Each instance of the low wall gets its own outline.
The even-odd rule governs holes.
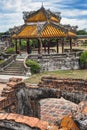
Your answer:
[[[29,59],[35,60],[40,63],[42,67],[42,71],[49,71],[60,70],[64,70],[79,69],[80,68],[79,63],[79,57],[75,54],[77,53],[69,53],[65,54],[46,54],[39,56],[41,55],[29,55],[28,58]]]

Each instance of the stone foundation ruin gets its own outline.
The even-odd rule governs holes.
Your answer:
[[[75,79],[59,79],[55,77],[42,77],[41,81],[37,86],[29,84],[25,84],[20,78],[11,78],[7,84],[7,85],[3,90],[1,94],[0,101],[0,129],[6,130],[11,129],[19,130],[26,129],[24,130],[37,129],[43,129],[45,130],[50,125],[45,121],[38,120],[41,118],[41,107],[40,100],[50,98],[60,99],[61,97],[77,104],[77,110],[71,110],[71,113],[70,113],[77,122],[79,122],[80,126],[81,129],[82,126],[82,130],[84,130],[87,128],[87,85],[87,80]],[[40,121],[40,123],[35,123],[36,120]],[[30,120],[31,120],[32,118],[32,122],[27,121]],[[69,116],[68,114],[64,116]],[[79,130],[80,129],[75,129],[75,130]],[[37,124],[36,126],[34,125]],[[57,128],[58,130],[58,125]],[[84,125],[84,129],[83,128]]]
[[[29,59],[34,60],[38,62],[38,64],[39,62],[42,68],[42,71],[47,71],[62,70],[70,70],[74,69],[75,70],[80,68],[79,57],[81,55],[82,51],[78,51],[77,53],[75,52],[70,53],[56,54],[44,54],[40,55],[36,54],[31,54],[26,58]]]

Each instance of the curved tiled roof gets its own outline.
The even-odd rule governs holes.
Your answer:
[[[27,27],[26,25],[22,31],[18,33],[17,37],[20,38],[34,38],[38,37],[38,33],[37,26],[35,25],[31,26],[33,25],[28,25]]]
[[[19,34],[15,34],[11,37],[14,38],[39,38],[37,37],[46,38],[59,37],[63,37],[67,36],[65,32],[67,32],[67,30],[62,26],[60,25],[62,24],[57,24],[57,25],[52,22],[48,23],[50,22],[45,22],[47,23],[39,24],[39,23],[31,25],[32,24],[28,25],[26,25],[17,33]]]
[[[12,38],[39,38],[37,37],[46,38],[52,38],[57,37],[55,38],[64,37],[76,37],[76,35],[73,31],[74,26],[73,29],[69,24],[68,26],[62,25],[60,23],[60,14],[61,13],[57,12],[54,13],[49,10],[44,10],[46,9],[42,6],[39,10],[30,12],[24,12],[24,17],[25,23],[17,34],[12,36]]]
[[[68,33],[68,37],[76,37],[77,35],[73,32],[69,31]]]
[[[50,24],[46,26],[46,29],[45,27],[41,33],[41,37],[43,38],[46,37],[46,38],[59,37],[65,37],[66,35],[63,31],[55,27]]]
[[[50,20],[56,22],[60,22],[61,16],[60,18],[60,13],[59,12],[55,13],[54,11],[54,13],[49,10],[47,10],[42,6],[39,10],[31,12],[24,12],[24,18],[25,22],[36,22],[40,21],[38,22],[46,21]]]

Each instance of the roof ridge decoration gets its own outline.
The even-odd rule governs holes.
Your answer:
[[[12,33],[12,38],[17,38],[17,35],[26,27],[25,24],[23,24],[20,29],[18,29],[13,35]]]
[[[41,33],[45,28],[48,24],[48,22],[47,22],[43,24],[42,23],[42,27],[41,24],[39,24],[37,25],[39,36]]]

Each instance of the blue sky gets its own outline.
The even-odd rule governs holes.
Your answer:
[[[61,12],[61,18],[62,16],[61,23],[64,24],[69,24],[73,26],[76,25],[78,25],[79,28],[77,29],[83,29],[87,28],[87,0],[46,0],[48,1],[44,0],[0,0],[0,32],[6,31],[10,28],[14,27],[15,26],[22,25],[24,23],[23,18],[23,13],[21,12],[26,11],[38,10],[41,6],[43,1],[43,4],[46,9],[50,9],[51,11],[60,12]]]

